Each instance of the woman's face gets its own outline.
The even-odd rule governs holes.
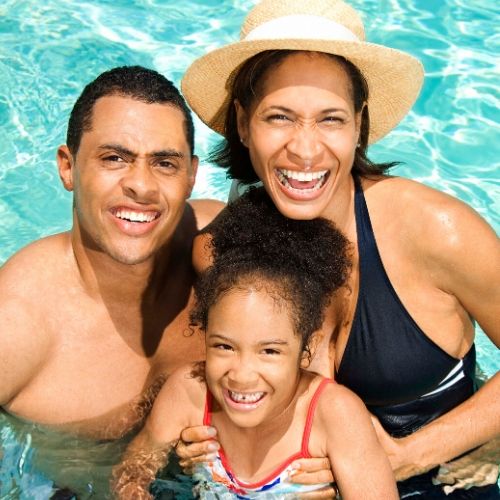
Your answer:
[[[282,63],[265,75],[261,90],[253,105],[246,111],[236,102],[239,135],[248,149],[255,170],[278,209],[286,216],[295,219],[310,219],[323,215],[328,210],[336,192],[346,186],[350,187],[349,178],[359,137],[360,115],[355,113],[349,77],[340,63],[323,54],[300,52],[289,56]]]

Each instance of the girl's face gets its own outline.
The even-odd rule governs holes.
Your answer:
[[[300,338],[295,334],[287,307],[277,303],[275,296],[271,295],[264,289],[232,289],[209,310],[206,338],[207,355],[206,362],[206,382],[213,396],[230,420],[239,427],[247,428],[254,427],[280,416],[293,400],[299,379],[302,350]]]
[[[310,219],[323,215],[332,201],[335,193],[341,186],[345,186],[350,174],[358,141],[361,118],[359,113],[355,113],[350,80],[341,64],[325,55],[314,53],[297,53],[289,56],[275,69],[265,76],[260,94],[255,102],[247,112],[236,102],[239,135],[248,149],[255,170],[278,209],[286,216],[295,219]]]

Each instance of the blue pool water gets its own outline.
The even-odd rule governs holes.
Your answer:
[[[157,69],[178,84],[189,62],[210,49],[236,39],[240,24],[254,0],[98,0],[75,2],[60,0],[4,0],[0,6],[0,264],[24,244],[42,236],[68,229],[71,221],[71,199],[59,183],[54,160],[56,147],[63,142],[70,108],[85,84],[105,70],[118,65],[139,64]],[[421,95],[409,116],[385,139],[371,149],[371,156],[378,160],[397,160],[405,163],[393,173],[416,179],[460,198],[476,209],[498,232],[500,228],[499,123],[498,53],[500,44],[497,29],[500,12],[497,0],[351,0],[351,4],[363,13],[369,40],[406,50],[421,59],[426,69],[426,81]],[[43,483],[28,481],[17,461],[8,475],[3,469],[0,478],[0,498],[42,498]],[[226,199],[229,187],[223,173],[205,162],[200,170],[194,196]],[[478,355],[481,368],[490,376],[500,368],[500,360],[495,349],[482,333],[478,332]],[[197,120],[196,150],[202,158],[218,138]],[[0,416],[0,431],[4,442],[10,439],[9,429]],[[20,493],[21,482],[29,493]]]

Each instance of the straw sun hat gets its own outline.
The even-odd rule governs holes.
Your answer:
[[[230,104],[232,82],[242,64],[251,57],[263,51],[279,49],[316,51],[343,56],[357,66],[367,81],[369,89],[368,107],[370,116],[370,128],[369,143],[373,143],[388,133],[407,113],[417,98],[423,79],[423,67],[417,59],[406,53],[383,46],[366,42],[363,24],[357,12],[341,0],[263,0],[251,10],[245,20],[240,33],[240,41],[215,50],[194,61],[185,73],[182,82],[182,91],[191,107],[205,124],[219,133],[223,133],[225,115]]]

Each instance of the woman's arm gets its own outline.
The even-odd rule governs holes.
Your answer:
[[[390,459],[392,467],[398,480],[402,480],[429,470],[438,465],[449,461],[465,452],[500,436],[500,373],[493,376],[480,390],[469,399],[449,412],[410,435],[403,438],[393,438],[389,436],[374,417],[374,422],[378,437]],[[497,438],[490,446],[498,447],[499,442]],[[479,448],[475,455],[482,454]]]
[[[492,228],[470,208],[458,201],[441,196],[433,211],[433,215],[426,213],[426,230],[424,235],[420,234],[418,244],[421,261],[430,263],[432,272],[428,273],[435,287],[454,300],[457,309],[465,317],[470,317],[476,320],[494,344],[500,348],[500,242]],[[380,439],[389,456],[397,477],[401,479],[421,473],[458,456],[499,436],[500,432],[500,377],[497,373],[475,394],[469,399],[411,435],[401,439],[392,439],[377,425],[377,431]]]

